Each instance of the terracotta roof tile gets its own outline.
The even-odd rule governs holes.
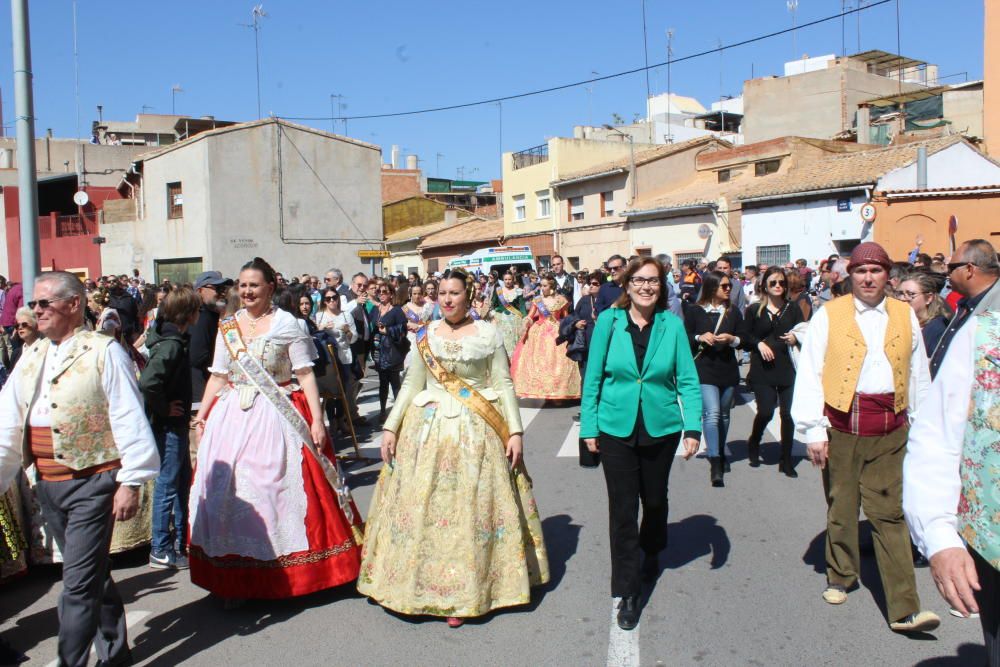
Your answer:
[[[504,234],[504,222],[502,218],[492,219],[493,220],[472,219],[453,225],[446,229],[428,235],[419,245],[419,249],[452,245],[457,245],[485,241],[495,241]]]
[[[733,147],[730,143],[713,135],[709,135],[677,143],[661,145],[651,149],[635,152],[635,164],[638,166],[703,145],[716,142],[723,147]],[[604,173],[618,169],[628,170],[630,163],[629,156],[619,159],[605,162],[586,169],[564,175],[552,182],[556,184],[571,180]]]
[[[887,173],[916,162],[917,147],[926,146],[929,155],[966,140],[958,135],[954,135],[901,145],[854,153],[833,156],[810,162],[794,168],[783,174],[763,177],[755,180],[737,196],[741,199],[745,199],[791,194],[844,187],[870,185]]]

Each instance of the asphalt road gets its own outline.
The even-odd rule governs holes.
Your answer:
[[[819,472],[801,460],[796,480],[777,473],[777,445],[765,446],[765,465],[753,470],[746,465],[744,441],[753,416],[753,404],[736,406],[729,440],[735,459],[724,489],[710,488],[707,460],[675,461],[670,484],[670,546],[661,559],[665,569],[648,595],[639,626],[632,634],[617,630],[610,593],[606,495],[602,472],[577,466],[574,407],[544,407],[524,402],[526,460],[533,477],[550,557],[552,582],[534,595],[532,604],[449,629],[441,619],[399,617],[370,603],[349,586],[293,600],[251,602],[231,612],[191,583],[187,574],[148,569],[144,551],[115,558],[115,576],[126,602],[134,658],[141,665],[287,665],[297,667],[312,665],[699,665],[979,665],[985,660],[979,622],[953,618],[936,592],[927,569],[916,570],[923,605],[941,615],[944,624],[934,634],[911,638],[890,632],[883,615],[884,601],[872,553],[865,554],[861,585],[840,608],[822,602],[824,509]],[[0,589],[0,633],[32,658],[28,665],[54,665],[58,621],[55,606],[60,587],[58,567],[41,567]],[[359,507],[367,509],[378,466],[349,465],[348,470]],[[364,453],[377,456],[377,434],[368,434],[362,444]],[[363,411],[378,410],[374,396],[366,390]]]

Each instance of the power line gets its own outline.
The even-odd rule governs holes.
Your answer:
[[[879,0],[869,4],[789,28],[762,35],[731,44],[710,49],[678,58],[671,58],[666,61],[594,78],[522,93],[459,104],[401,112],[335,117],[339,120],[356,120],[375,119],[416,115],[467,108],[500,102],[514,100],[568,89],[592,83],[609,80],[648,71],[657,68],[690,60],[787,34],[795,30],[800,30],[824,23],[890,3],[896,0]],[[335,119],[330,117],[305,117],[277,116],[283,119],[295,121],[329,121]]]

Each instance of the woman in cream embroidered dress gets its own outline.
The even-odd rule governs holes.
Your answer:
[[[549,572],[541,526],[529,479],[523,468],[520,415],[508,372],[507,357],[495,325],[472,319],[468,313],[473,283],[463,271],[448,271],[440,284],[440,302],[445,319],[430,323],[425,332],[429,350],[445,372],[461,378],[485,402],[492,404],[511,434],[506,444],[482,415],[443,386],[428,366],[424,355],[418,354],[385,426],[382,445],[383,467],[369,511],[358,590],[383,606],[401,613],[446,616],[453,627],[461,626],[462,618],[481,616],[495,609],[529,603],[530,587],[548,582]]]
[[[299,327],[294,316],[270,305],[275,285],[274,271],[265,261],[257,258],[243,267],[238,284],[244,309],[221,323],[210,377],[195,425],[202,433],[190,499],[190,565],[192,582],[226,599],[293,597],[343,584],[357,578],[361,551],[353,535],[361,520],[345,488],[339,495],[295,423],[308,431],[320,454],[332,459],[311,364],[317,355],[313,341]],[[229,350],[242,339],[248,353],[278,385],[272,402],[267,389],[271,383],[255,384]]]
[[[532,304],[525,322],[526,331],[511,358],[511,371],[517,396],[523,398],[558,400],[579,399],[581,395],[581,378],[578,365],[566,356],[567,343],[557,344],[556,340],[559,335],[559,321],[569,313],[571,306],[565,298],[557,293],[555,279],[547,275],[540,280],[541,296]]]
[[[514,275],[510,272],[505,272],[502,278],[504,282],[493,291],[492,300],[493,320],[499,329],[501,334],[505,350],[509,358],[513,355],[521,330],[521,325],[524,318],[525,310],[523,290],[515,285]]]

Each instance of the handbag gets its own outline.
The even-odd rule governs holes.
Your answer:
[[[729,310],[728,308],[724,308],[718,319],[714,330],[713,331],[713,335],[717,334],[721,326],[721,324]],[[700,343],[697,353],[694,355],[693,359],[696,360],[700,357],[705,348],[705,343]]]

